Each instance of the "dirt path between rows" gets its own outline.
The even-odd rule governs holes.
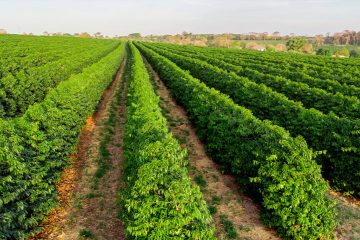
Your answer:
[[[330,197],[336,201],[336,209],[337,213],[336,220],[338,223],[335,230],[335,235],[338,240],[351,240],[360,239],[360,204],[359,199],[354,198],[350,196],[344,196],[344,194],[330,190]]]
[[[82,131],[78,145],[76,154],[72,156],[73,164],[64,171],[60,182],[57,187],[59,194],[60,207],[53,210],[46,221],[43,224],[44,229],[40,234],[28,240],[50,239],[69,240],[88,238],[95,239],[110,239],[114,240],[125,239],[124,229],[121,222],[118,217],[118,209],[116,205],[118,191],[120,187],[120,182],[122,170],[123,155],[122,144],[125,119],[125,113],[126,82],[122,93],[118,91],[125,78],[122,78],[126,60],[124,60],[120,66],[115,79],[107,90],[103,94],[102,99],[96,112],[86,120],[86,125]],[[106,169],[103,176],[99,177],[95,177],[99,170],[99,166],[103,158],[102,154],[101,145],[105,138],[107,138],[106,151],[109,155]],[[114,124],[109,125],[109,117],[111,111],[114,116]],[[116,101],[117,94],[121,94],[122,102]]]
[[[266,228],[260,221],[260,208],[248,197],[240,193],[233,176],[222,174],[218,165],[213,162],[206,154],[204,146],[196,135],[195,130],[190,123],[185,110],[174,101],[170,96],[169,92],[157,74],[152,68],[148,62],[144,59],[147,67],[153,78],[153,83],[156,91],[160,98],[160,104],[167,119],[172,133],[177,138],[184,148],[188,149],[189,153],[190,169],[189,173],[193,181],[203,186],[201,189],[208,204],[216,208],[217,212],[213,216],[216,229],[216,236],[220,239],[228,239],[224,226],[221,220],[225,217],[233,223],[238,235],[235,239],[261,240],[276,239],[280,239],[274,230]]]

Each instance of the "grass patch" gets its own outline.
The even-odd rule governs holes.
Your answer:
[[[358,239],[359,239],[360,231],[360,210],[356,207],[351,206],[346,204],[342,201],[336,198],[332,198],[336,200],[336,211],[337,213],[336,217],[336,221],[338,222],[336,229],[342,233],[341,236],[345,239],[353,240]]]
[[[220,205],[221,200],[221,196],[213,196],[212,199],[212,204],[215,205]]]
[[[188,137],[189,135],[190,137],[190,132],[187,130],[185,129],[180,130],[182,131],[183,135]],[[180,122],[184,123],[184,121],[182,121]]]
[[[238,234],[235,228],[233,223],[230,221],[226,215],[221,215],[220,217],[220,221],[223,226],[224,226],[224,230],[226,234],[229,239],[236,239],[238,235]]]
[[[181,144],[186,144],[187,142],[187,138],[179,135],[175,135],[175,137],[180,144],[183,145]]]
[[[87,193],[89,194],[86,194],[84,198],[89,199],[95,198],[100,196],[98,195],[100,194],[91,193]]]
[[[247,232],[251,231],[250,227],[243,225],[242,224],[239,228],[239,230],[243,232]]]
[[[195,176],[194,180],[201,188],[205,188],[207,186],[207,182],[205,181],[201,175],[196,175],[198,176]]]
[[[83,230],[80,230],[79,235],[80,237],[84,238],[95,239],[95,235],[89,230],[85,229],[81,229]]]
[[[208,206],[208,209],[211,215],[213,215],[217,213],[217,207],[215,206]]]

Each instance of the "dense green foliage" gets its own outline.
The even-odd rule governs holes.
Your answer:
[[[119,41],[107,40],[90,40],[75,38],[51,38],[31,37],[32,40],[24,41],[28,38],[19,35],[18,38],[25,39],[21,46],[14,45],[14,52],[17,52],[17,48],[24,49],[27,45],[30,49],[34,41],[33,52],[26,53],[18,52],[18,54],[4,52],[0,64],[0,118],[4,118],[20,116],[26,111],[28,107],[37,102],[41,102],[44,98],[49,90],[53,88],[60,82],[69,78],[73,74],[79,73],[84,68],[94,63],[112,51],[119,45]]]
[[[340,93],[334,94],[329,93],[322,89],[309,87],[307,84],[290,80],[284,77],[259,72],[256,67],[251,69],[247,68],[247,65],[239,66],[227,63],[221,60],[221,54],[212,53],[207,55],[198,52],[194,52],[191,54],[182,52],[180,48],[172,47],[170,52],[178,54],[187,57],[203,60],[227,71],[234,72],[240,76],[244,76],[253,81],[260,84],[264,84],[274,90],[287,96],[289,99],[302,102],[303,105],[308,108],[314,108],[326,113],[333,112],[339,116],[344,117],[355,118],[355,119],[360,117],[360,102],[359,98],[346,96]],[[164,52],[163,48],[156,48],[164,53],[169,54]]]
[[[358,51],[357,51],[353,49],[353,50],[350,51],[350,57],[354,58],[358,58],[360,56]]]
[[[44,219],[49,212],[56,204],[56,192],[55,185],[59,179],[63,168],[69,163],[69,157],[77,143],[80,131],[86,118],[93,113],[97,106],[103,92],[112,80],[117,70],[124,52],[124,43],[112,52],[96,63],[83,70],[82,74],[74,75],[66,81],[62,81],[57,87],[49,91],[44,101],[31,106],[22,117],[11,120],[0,120],[0,239],[23,239],[32,231],[36,231],[39,222]]]
[[[331,50],[323,48],[319,48],[316,52],[317,55],[326,56],[332,56],[332,54]]]
[[[290,50],[298,51],[309,41],[304,37],[295,37],[293,38],[292,38],[286,42],[286,45],[289,51]]]
[[[126,232],[129,239],[215,239],[213,235],[214,229],[210,226],[211,218],[204,200],[198,186],[193,186],[187,172],[187,164],[186,153],[168,130],[166,119],[162,115],[159,105],[159,100],[152,88],[149,76],[138,50],[131,44],[131,60],[130,79],[127,103],[127,120],[125,128],[125,135],[124,144],[126,161],[125,165],[128,187],[122,194],[124,204]]]
[[[289,239],[308,239],[331,238],[334,225],[333,217],[334,213],[332,203],[324,196],[328,188],[320,173],[320,168],[313,159],[314,155],[302,137],[292,138],[288,132],[282,128],[275,125],[268,121],[262,121],[258,119],[246,108],[236,105],[230,98],[216,90],[211,89],[197,79],[192,77],[169,60],[141,44],[136,44],[158,73],[178,103],[183,105],[196,128],[198,135],[205,144],[208,154],[226,169],[236,175],[240,183],[249,191],[260,195],[264,209],[263,216],[268,225],[276,227],[281,235]]]
[[[262,73],[277,76],[281,76],[293,81],[305,83],[311,87],[321,88],[332,94],[341,93],[344,95],[360,97],[360,88],[353,85],[342,84],[335,80],[328,79],[329,71],[333,72],[334,64],[328,68],[325,67],[326,72],[322,78],[322,74],[315,77],[310,75],[312,65],[297,63],[292,63],[293,59],[301,58],[297,55],[287,54],[287,58],[282,59],[282,55],[278,53],[264,57],[263,55],[267,56],[269,53],[259,53],[245,54],[246,52],[242,55],[234,54],[222,49],[214,49],[186,46],[179,46],[167,44],[158,45],[171,50],[181,50],[182,54],[188,53],[205,56],[213,58],[217,58],[212,60],[221,60],[226,63],[241,67],[248,71],[255,70]],[[334,65],[336,66],[340,64],[341,62]],[[344,74],[348,72],[345,70]],[[322,61],[326,61],[323,58]]]
[[[88,39],[68,37],[50,37],[28,36],[4,35],[0,35],[0,79],[9,74],[15,75],[19,72],[22,71],[26,73],[31,67],[38,67],[50,62],[56,61],[66,57],[72,57],[80,53],[87,51],[92,51],[98,48],[114,45],[117,41],[111,40]]]
[[[335,52],[335,55],[338,57],[349,57],[350,55],[350,53],[348,49],[346,48],[342,48],[338,50]]]
[[[335,80],[342,84],[360,86],[360,63],[359,59],[330,58],[321,56],[316,56],[293,53],[282,53],[262,52],[246,50],[230,49],[204,48],[197,47],[197,49],[202,49],[206,51],[218,52],[226,55],[227,58],[241,59],[249,63],[256,62],[260,64],[270,65],[281,70],[282,69],[300,73],[317,79],[326,80]]]
[[[276,92],[262,84],[257,84],[244,77],[241,77],[232,72],[228,72],[205,62],[193,58],[189,58],[174,54],[164,51],[160,52],[169,58],[182,68],[189,71],[194,77],[198,78],[211,87],[215,88],[228,95],[238,104],[246,107],[253,111],[255,115],[261,119],[268,119],[290,131],[293,136],[302,135],[306,139],[309,146],[318,151],[326,151],[320,157],[323,168],[324,175],[331,180],[332,184],[340,190],[349,192],[358,197],[360,193],[360,180],[359,176],[360,172],[360,143],[359,139],[360,131],[360,120],[352,120],[344,118],[340,118],[332,114],[325,115],[321,112],[314,109],[307,109],[303,107],[301,103],[292,101],[282,94]]]

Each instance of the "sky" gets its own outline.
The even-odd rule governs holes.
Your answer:
[[[360,0],[355,0],[0,0],[0,28],[6,29],[10,33],[29,33],[40,34],[44,31],[70,33],[87,32],[91,33],[100,32],[105,35],[112,36],[118,35],[123,36],[137,31],[143,35],[153,35],[176,34],[185,31],[195,33],[228,33],[271,32],[278,31],[283,35],[291,33],[306,35],[324,34],[328,32],[332,33],[347,30],[353,30],[360,31]]]

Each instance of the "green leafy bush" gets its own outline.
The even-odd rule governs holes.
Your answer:
[[[286,47],[287,45],[288,50],[299,51],[300,51],[301,48],[304,47],[305,43],[306,45],[308,41],[305,37],[296,37],[292,38],[286,42]]]
[[[335,52],[336,57],[344,57],[348,58],[350,55],[350,53],[348,49],[346,48],[342,48],[338,50]]]
[[[330,49],[319,48],[316,52],[316,55],[327,56],[332,56],[332,53]]]

